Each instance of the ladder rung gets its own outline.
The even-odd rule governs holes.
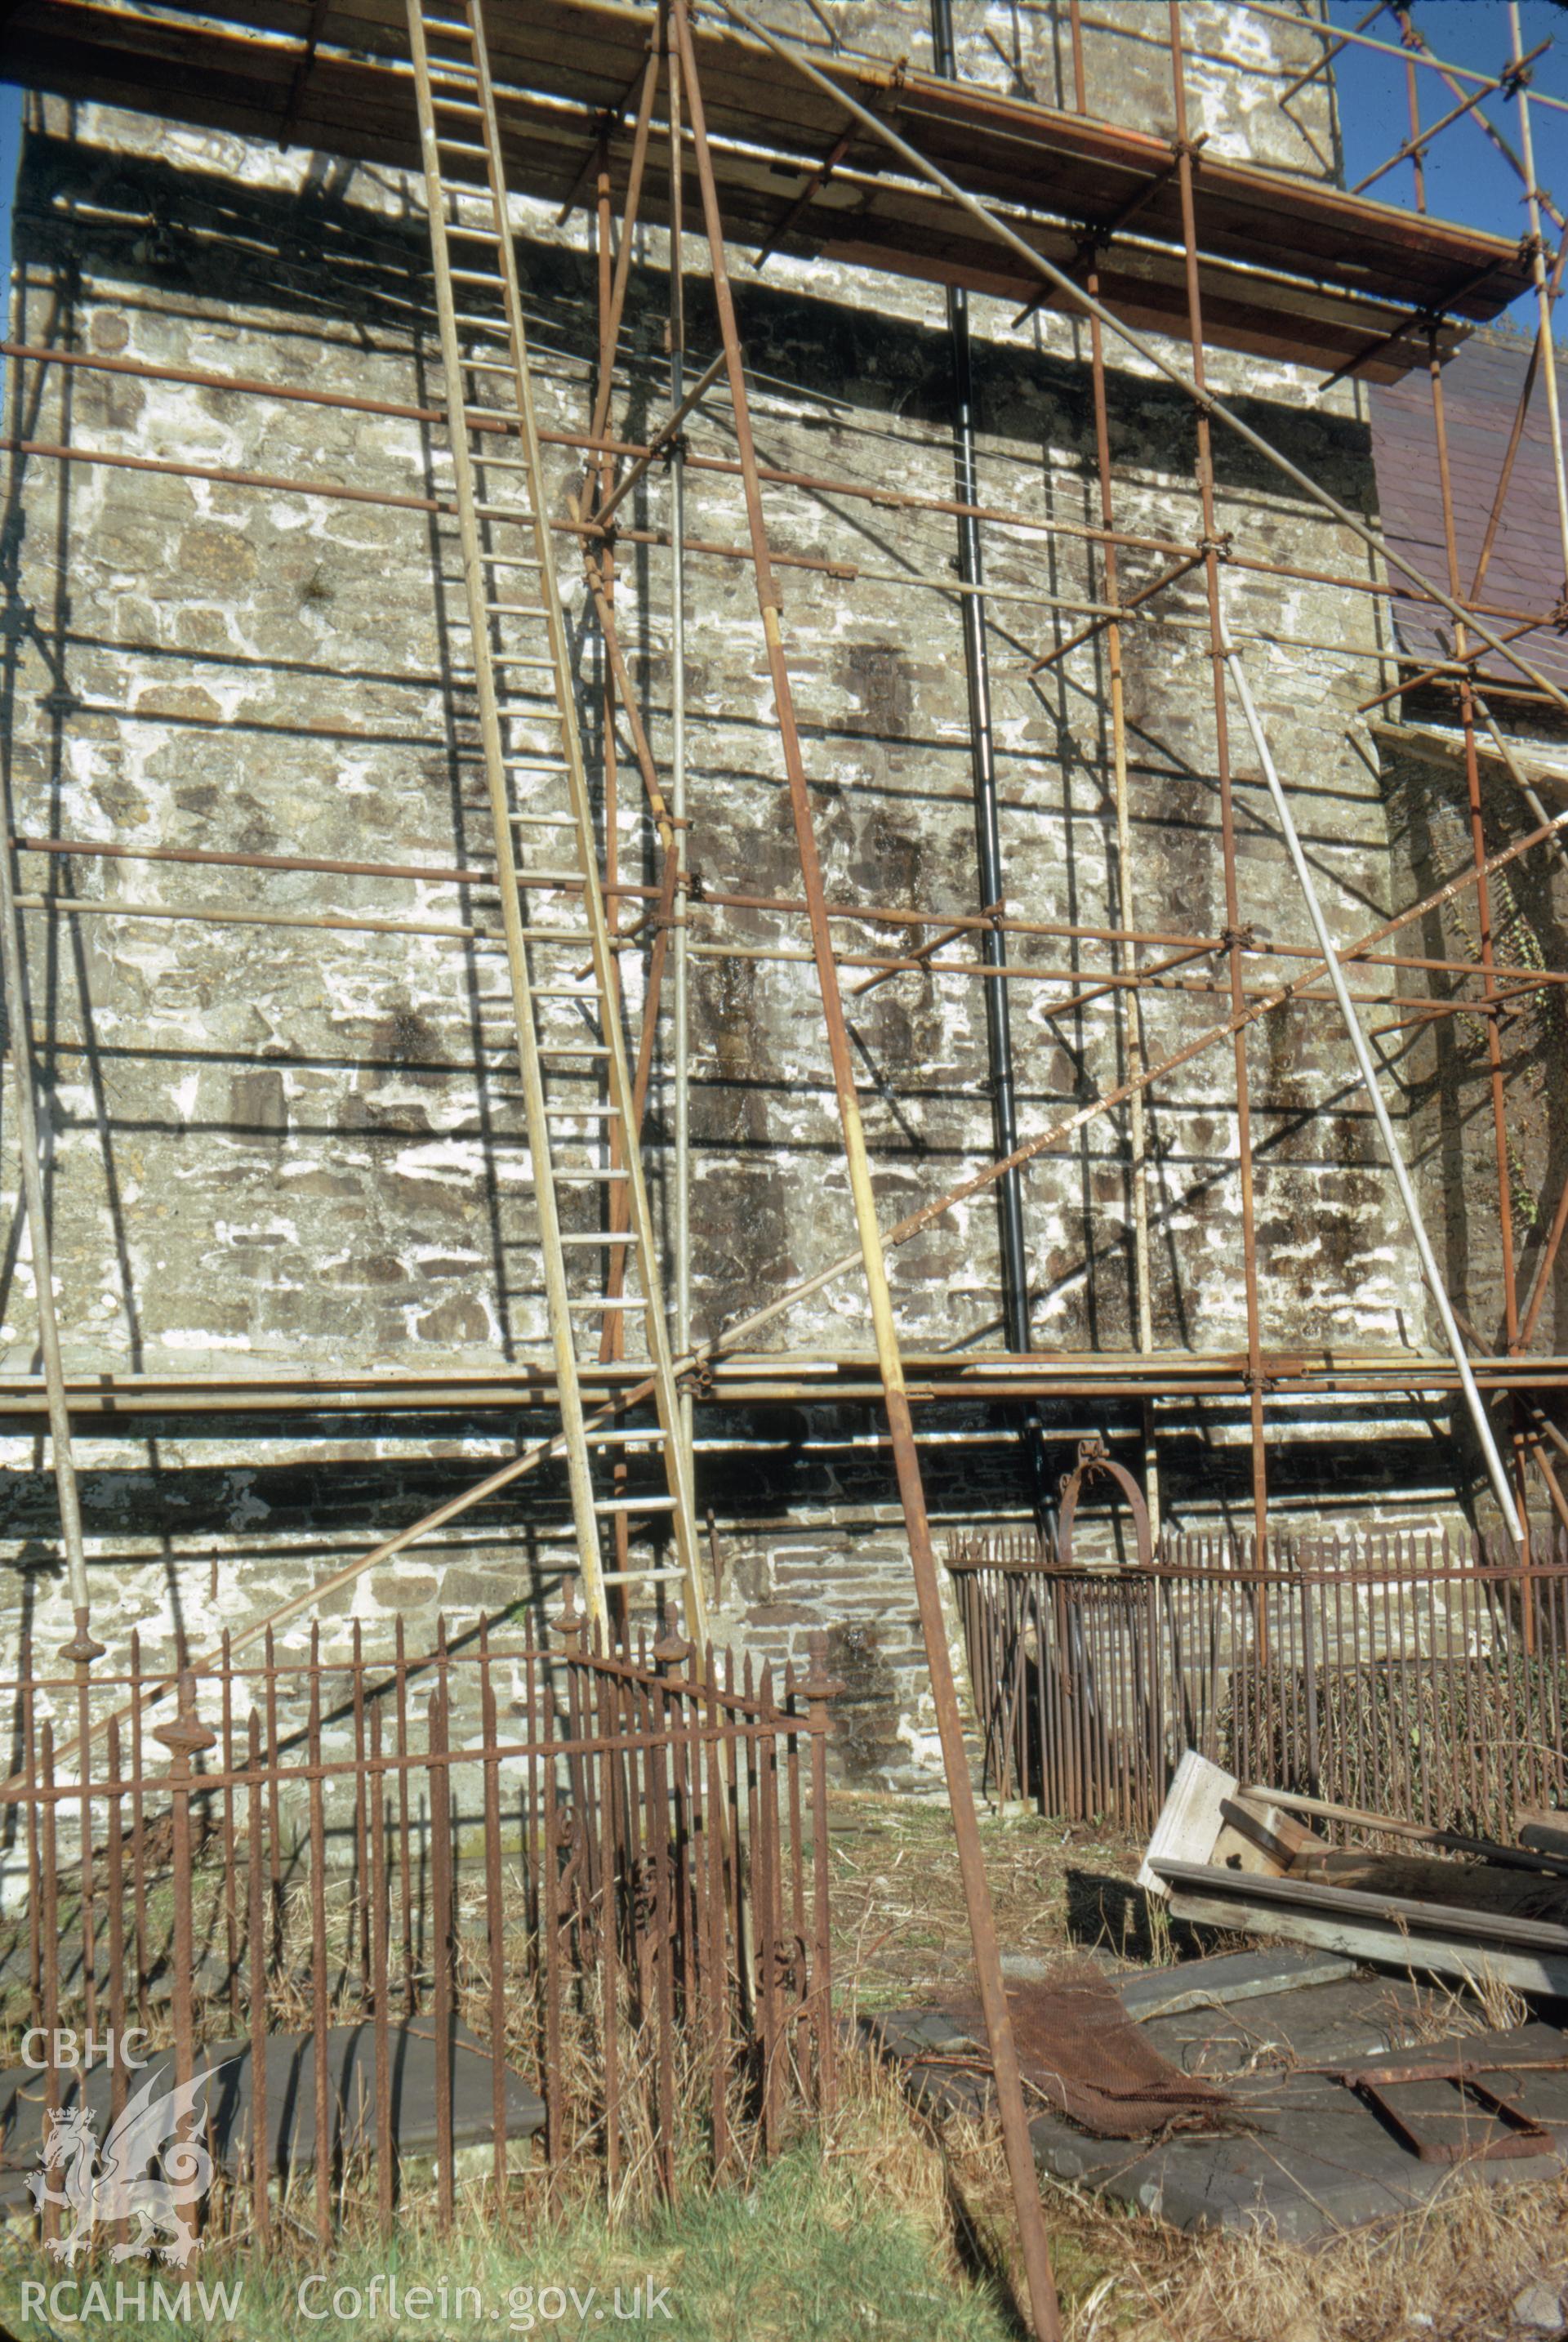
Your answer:
[[[444,222],[449,235],[467,240],[480,240],[498,245],[503,242],[502,236],[498,229],[471,225],[462,221],[450,219]],[[482,320],[487,326],[491,320]]]
[[[537,657],[532,655],[492,652],[489,658],[489,666],[531,670],[543,675],[554,676],[554,663],[552,659]],[[477,669],[466,664],[454,664],[447,670],[453,680],[466,685],[476,678]],[[558,720],[559,709],[545,708],[541,711],[541,716]],[[465,617],[457,623],[469,626],[469,621]]]
[[[634,1427],[627,1430],[610,1430],[590,1431],[586,1434],[588,1445],[594,1448],[634,1446],[645,1448],[664,1444],[665,1435],[663,1428]]]
[[[428,34],[432,32],[473,43],[475,37],[472,27],[464,23],[458,23],[449,19],[430,17],[422,14],[421,19],[423,29]]]
[[[544,1109],[546,1119],[587,1119],[604,1120],[619,1118],[620,1108],[612,1105],[555,1105],[547,1103]]]
[[[523,938],[527,941],[569,944],[581,947],[588,944],[591,939],[586,930],[582,928],[548,927],[528,925],[522,928]]]
[[[587,1246],[637,1245],[640,1240],[634,1233],[598,1231],[587,1234],[562,1234],[559,1240],[563,1246]]]
[[[570,1298],[567,1305],[570,1311],[592,1313],[623,1312],[639,1309],[646,1305],[638,1297],[618,1297],[597,1296],[590,1298]]]
[[[444,153],[478,155],[488,161],[488,148],[483,145],[456,139],[448,135],[437,134],[437,146]],[[442,185],[444,193],[456,193],[455,189],[447,187],[444,181]]]
[[[679,1580],[684,1581],[684,1572],[680,1566],[619,1572],[601,1572],[601,1583],[606,1586],[644,1584]]]
[[[432,104],[444,111],[464,113],[483,118],[484,109],[479,105],[443,95],[434,88],[431,93]]]
[[[606,1045],[557,1042],[540,1040],[537,1045],[540,1050],[554,1056],[564,1055],[593,1059],[607,1059],[612,1053]],[[584,1241],[594,1240],[586,1237]]]
[[[594,1511],[604,1514],[625,1514],[654,1509],[671,1509],[675,1500],[671,1493],[651,1493],[646,1495],[622,1498],[595,1500]]]
[[[581,869],[560,871],[539,868],[518,871],[516,875],[518,886],[525,887],[534,886],[551,888],[561,886],[581,886],[584,875]]]
[[[525,458],[504,458],[492,455],[482,450],[472,455],[470,461],[489,469],[504,468],[531,473],[533,469],[532,464]],[[449,454],[450,450],[442,449],[434,451],[442,455]]]
[[[557,1186],[567,1186],[596,1185],[604,1182],[625,1180],[630,1175],[624,1167],[581,1171],[555,1169],[553,1174],[554,1183]]]
[[[569,816],[558,816],[524,813],[515,813],[511,816],[513,823],[540,827],[576,829],[575,818]]]
[[[484,606],[488,615],[513,615],[536,616],[542,615],[544,608],[543,602],[521,603],[501,602],[486,602]],[[554,666],[553,659],[539,659],[532,662],[542,668]],[[465,619],[461,622],[466,626]]]
[[[538,516],[535,509],[531,507],[511,507],[476,500],[473,508],[477,516],[504,521],[510,523],[534,522]]]
[[[539,986],[532,987],[534,998],[559,998],[581,1003],[597,1008],[600,1005],[597,991],[557,986]],[[493,996],[492,1000],[499,1001],[504,996]]]

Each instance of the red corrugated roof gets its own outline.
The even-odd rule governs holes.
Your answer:
[[[1531,345],[1474,336],[1443,367],[1442,379],[1462,595],[1469,595],[1530,361]],[[1432,385],[1426,373],[1417,370],[1395,385],[1373,386],[1370,395],[1374,460],[1383,528],[1391,545],[1412,558],[1438,586],[1449,583]],[[1564,566],[1543,386],[1539,369],[1481,600],[1523,613],[1550,613],[1564,595]],[[1401,602],[1394,606],[1401,646],[1416,656],[1453,656],[1453,628],[1447,618]],[[1521,640],[1521,651],[1553,682],[1568,686],[1568,635],[1540,631]],[[1519,682],[1518,672],[1490,654],[1481,671]],[[1568,353],[1559,352],[1557,373],[1568,396]],[[1494,632],[1510,631],[1494,617]]]

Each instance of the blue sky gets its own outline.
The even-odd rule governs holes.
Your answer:
[[[1441,132],[1427,155],[1427,204],[1431,211],[1513,237],[1527,227],[1522,182],[1470,116]],[[1335,61],[1348,185],[1353,185],[1399,149],[1407,135],[1408,116],[1403,61],[1355,47]],[[1504,0],[1415,0],[1412,18],[1436,56],[1473,71],[1496,75],[1511,54],[1509,18]],[[1547,0],[1523,0],[1520,14],[1524,52],[1549,38],[1555,43],[1532,67],[1533,89],[1568,100],[1568,10]],[[1538,175],[1568,211],[1568,172],[1562,164],[1568,144],[1568,114],[1536,106],[1532,118]],[[1433,122],[1458,102],[1436,72],[1417,67],[1423,122]],[[1368,193],[1407,205],[1413,202],[1413,169],[1404,162]],[[1494,96],[1483,102],[1482,109],[1518,151],[1517,106]],[[1370,0],[1329,0],[1330,21],[1349,27],[1365,15]],[[1396,45],[1399,27],[1389,9],[1366,32]],[[1513,321],[1534,329],[1533,299],[1513,305]]]

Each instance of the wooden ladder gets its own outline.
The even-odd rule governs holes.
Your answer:
[[[607,1587],[680,1583],[685,1630],[705,1650],[708,1620],[660,1286],[576,715],[569,646],[557,587],[494,101],[479,0],[406,0],[467,610],[473,675],[494,839],[545,1289],[585,1608],[591,1621],[608,1630]],[[628,1330],[642,1323],[657,1422],[644,1427],[584,1428],[578,1341],[585,1330],[598,1346],[614,1312]],[[674,1554],[667,1567],[615,1567],[614,1524],[667,1518]],[[561,1190],[594,1192],[605,1226],[563,1233]],[[601,1103],[579,1102],[584,1077],[602,1076]]]

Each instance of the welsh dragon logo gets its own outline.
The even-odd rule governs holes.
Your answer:
[[[132,2232],[110,2249],[115,2263],[157,2251],[165,2262],[184,2267],[199,2247],[199,2237],[183,2214],[205,2197],[213,2180],[213,2158],[197,2138],[180,2137],[184,2127],[198,2127],[203,2118],[202,2092],[219,2067],[205,2069],[185,2084],[159,2092],[157,2073],[143,2083],[99,2145],[94,2111],[82,2105],[52,2113],[38,2169],[29,2177],[28,2187],[39,2210],[51,2204],[72,2216],[70,2231],[47,2242],[49,2253],[71,2265],[91,2243],[95,2228],[126,2223]],[[64,2175],[60,2187],[50,2185],[54,2174]],[[157,2176],[148,2176],[148,2165],[156,2162]]]

